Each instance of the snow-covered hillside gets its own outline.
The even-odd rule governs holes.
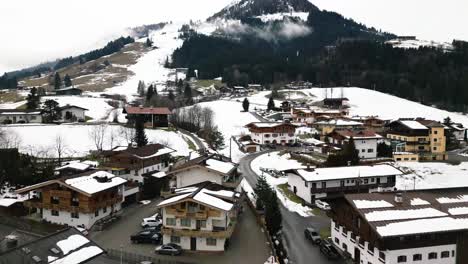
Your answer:
[[[54,100],[58,102],[60,106],[73,105],[88,109],[85,114],[93,119],[92,121],[104,120],[108,118],[113,108],[107,103],[108,99],[91,97],[65,96],[46,96],[41,98],[41,102],[45,102],[47,100]]]
[[[395,48],[410,49],[417,49],[421,47],[431,47],[441,49],[445,51],[452,51],[454,48],[452,44],[444,42],[439,42],[422,40],[414,39],[393,39],[395,40],[390,40],[385,43],[390,44]]]
[[[448,188],[464,187],[468,186],[468,162],[464,162],[458,165],[453,165],[445,163],[422,163],[410,162],[408,163],[397,163],[396,165],[403,171],[409,173],[397,178],[396,187],[400,190],[427,189]]]

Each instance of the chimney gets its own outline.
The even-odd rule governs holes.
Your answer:
[[[402,193],[396,193],[394,199],[395,203],[400,204],[404,203],[403,202],[403,197]]]

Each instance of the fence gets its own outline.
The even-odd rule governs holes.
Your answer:
[[[158,256],[157,255],[153,256],[142,255],[117,249],[105,249],[109,257],[115,260],[122,260],[123,263],[139,263],[143,261],[150,261],[155,264],[194,264],[194,262],[187,262],[175,260],[171,260],[158,258]]]

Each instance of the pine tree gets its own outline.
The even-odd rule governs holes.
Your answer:
[[[249,110],[249,104],[250,104],[248,99],[246,98],[245,98],[242,105],[244,110],[244,112],[248,112]]]
[[[270,188],[265,204],[265,219],[266,225],[268,230],[271,235],[275,235],[281,230],[282,226],[282,217],[278,202],[276,191]]]
[[[167,55],[164,65],[165,68],[170,68],[170,65],[169,58]]]
[[[220,132],[215,128],[214,128],[209,135],[207,140],[210,146],[215,150],[219,150],[223,148],[224,148],[225,144],[224,143],[224,137],[222,133]]]
[[[62,85],[62,81],[59,73],[57,72],[55,73],[54,82],[54,86],[55,90],[56,90],[60,89]]]
[[[149,37],[148,37],[146,41],[146,46],[148,47],[152,47],[153,42],[151,41]]]
[[[144,125],[144,119],[141,117],[137,117],[136,121],[135,122],[135,134],[134,143],[135,141],[138,147],[142,147],[148,144],[148,140],[146,136]]]
[[[344,149],[343,151],[347,162],[349,161],[353,166],[355,165],[359,165],[359,159],[360,161],[359,154],[359,153],[355,146],[354,139],[355,138],[351,137],[348,142],[349,143],[345,144]]]
[[[175,96],[172,90],[170,90],[168,95],[168,99],[173,102],[175,101]]]
[[[153,85],[150,85],[147,90],[146,97],[146,101],[149,102],[154,95],[154,90]]]
[[[39,105],[39,96],[36,87],[33,87],[27,97],[27,101],[26,105],[27,109],[37,109]]]
[[[138,84],[137,91],[138,94],[142,97],[146,96],[145,95],[146,86],[144,82],[145,81],[140,80]]]
[[[271,98],[270,96],[267,106],[267,110],[270,111],[275,109],[275,103],[272,96]]]
[[[72,81],[69,75],[67,73],[64,78],[64,83],[65,87],[71,87],[72,85]]]
[[[44,122],[47,123],[51,123],[59,119],[60,119],[60,110],[58,102],[57,102],[53,100],[46,100],[44,103],[43,116]]]
[[[184,96],[186,100],[187,104],[191,104],[193,101],[192,94],[192,90],[189,83],[186,83],[184,90]]]
[[[261,175],[257,180],[257,183],[254,189],[254,192],[256,196],[256,204],[257,210],[263,210],[265,207],[265,202],[267,198],[269,192],[271,188],[267,182],[265,176]]]
[[[180,94],[178,95],[182,94],[184,86],[184,83],[182,79],[179,79],[177,83],[177,94]]]

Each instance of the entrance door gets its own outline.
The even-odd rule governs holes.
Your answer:
[[[190,242],[190,249],[193,251],[197,250],[196,249],[196,237],[191,237]]]
[[[360,252],[359,248],[355,247],[354,256],[354,263],[356,263],[360,264]]]
[[[196,220],[196,230],[200,230],[201,226],[201,220]]]

